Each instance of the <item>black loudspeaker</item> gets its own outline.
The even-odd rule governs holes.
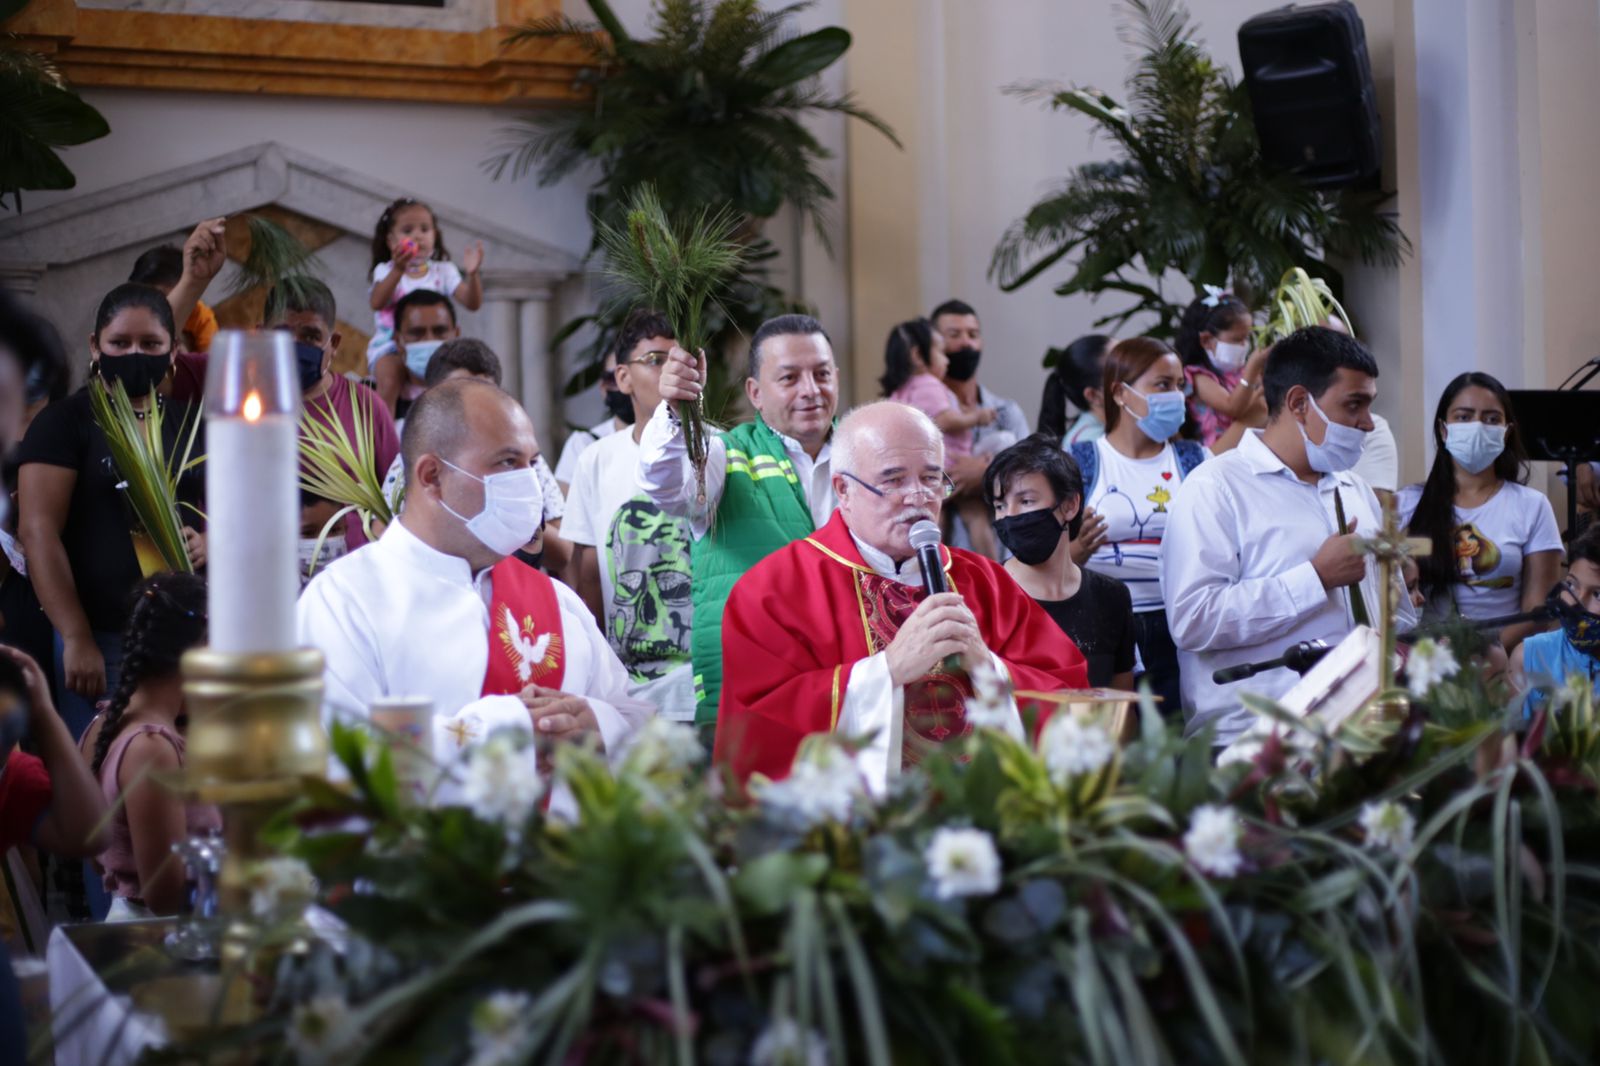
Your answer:
[[[1381,132],[1363,24],[1351,0],[1336,0],[1330,3],[1291,6],[1250,18],[1238,31],[1239,52],[1263,157],[1294,172],[1314,187],[1325,188],[1375,182],[1381,170]]]

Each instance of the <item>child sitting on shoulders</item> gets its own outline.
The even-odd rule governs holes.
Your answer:
[[[1246,305],[1232,294],[1206,285],[1207,294],[1196,298],[1185,311],[1173,347],[1184,365],[1190,420],[1196,425],[1200,442],[1215,454],[1235,446],[1246,428],[1264,425],[1267,414],[1261,383],[1266,351],[1252,353],[1250,336],[1253,319]]]
[[[375,328],[367,349],[368,367],[378,383],[378,391],[393,410],[401,389],[408,384],[420,386],[420,375],[407,368],[394,349],[395,305],[410,292],[426,289],[452,298],[471,312],[481,308],[483,296],[481,274],[484,247],[478,241],[464,253],[460,269],[450,260],[433,213],[427,205],[408,197],[390,203],[379,219],[373,236],[370,304],[375,316]]]

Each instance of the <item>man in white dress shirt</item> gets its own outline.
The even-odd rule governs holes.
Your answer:
[[[301,639],[327,656],[327,701],[335,714],[364,718],[375,698],[427,697],[434,702],[434,752],[443,761],[501,727],[517,728],[557,742],[593,737],[612,754],[649,712],[648,706],[626,695],[628,675],[575,593],[512,556],[536,531],[542,516],[542,487],[533,467],[540,453],[532,425],[516,401],[490,383],[466,378],[438,385],[422,395],[412,407],[402,439],[408,486],[405,510],[379,540],[335,562],[310,582],[298,605]]]
[[[700,499],[674,403],[699,399],[705,378],[704,362],[674,345],[660,375],[661,404],[640,439],[639,486],[661,511],[688,518],[694,539],[692,593],[694,610],[691,634],[697,724],[708,726],[715,720],[722,675],[721,619],[724,602],[738,578],[773,551],[824,526],[838,504],[831,481],[830,439],[837,402],[838,372],[828,338],[818,320],[806,315],[784,315],[764,323],[752,337],[745,391],[757,417],[709,440],[704,499]]]
[[[1353,541],[1381,527],[1381,511],[1372,489],[1352,470],[1373,427],[1371,412],[1379,369],[1366,349],[1349,335],[1320,327],[1299,330],[1276,345],[1263,372],[1269,419],[1266,429],[1247,431],[1238,447],[1198,467],[1187,479],[1169,517],[1161,553],[1162,584],[1169,625],[1179,652],[1184,710],[1189,735],[1211,726],[1216,745],[1228,744],[1253,723],[1255,715],[1240,704],[1243,691],[1278,698],[1299,678],[1285,667],[1225,686],[1213,683],[1212,672],[1225,667],[1273,659],[1296,642],[1319,639],[1335,644],[1354,628],[1350,596],[1359,590],[1373,619],[1379,603],[1377,568],[1356,551]],[[1401,596],[1402,628],[1415,622],[1408,598]],[[1353,532],[1338,533],[1336,496]]]

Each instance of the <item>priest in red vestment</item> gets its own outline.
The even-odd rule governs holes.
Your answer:
[[[856,758],[868,785],[876,790],[934,745],[964,737],[972,730],[964,712],[972,668],[987,661],[1020,692],[1087,687],[1086,660],[1073,643],[997,563],[967,550],[940,548],[949,592],[928,597],[909,534],[915,522],[937,518],[948,490],[942,434],[926,415],[906,405],[884,400],[851,412],[835,431],[833,485],[840,506],[827,526],[764,559],[736,584],[726,606],[723,632],[724,684],[717,723],[715,753],[742,781],[757,772],[775,779],[785,776],[804,736],[826,732],[873,739]]]

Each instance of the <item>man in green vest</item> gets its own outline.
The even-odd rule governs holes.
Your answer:
[[[830,442],[838,396],[838,371],[827,335],[815,317],[788,314],[766,321],[752,337],[745,390],[757,417],[710,440],[704,500],[700,499],[674,403],[698,400],[705,382],[704,356],[696,358],[674,345],[659,377],[662,401],[640,439],[639,486],[662,511],[687,517],[694,537],[691,648],[697,696],[696,724],[714,724],[722,682],[722,611],[733,585],[747,570],[772,552],[824,526],[837,505],[831,482]]]

